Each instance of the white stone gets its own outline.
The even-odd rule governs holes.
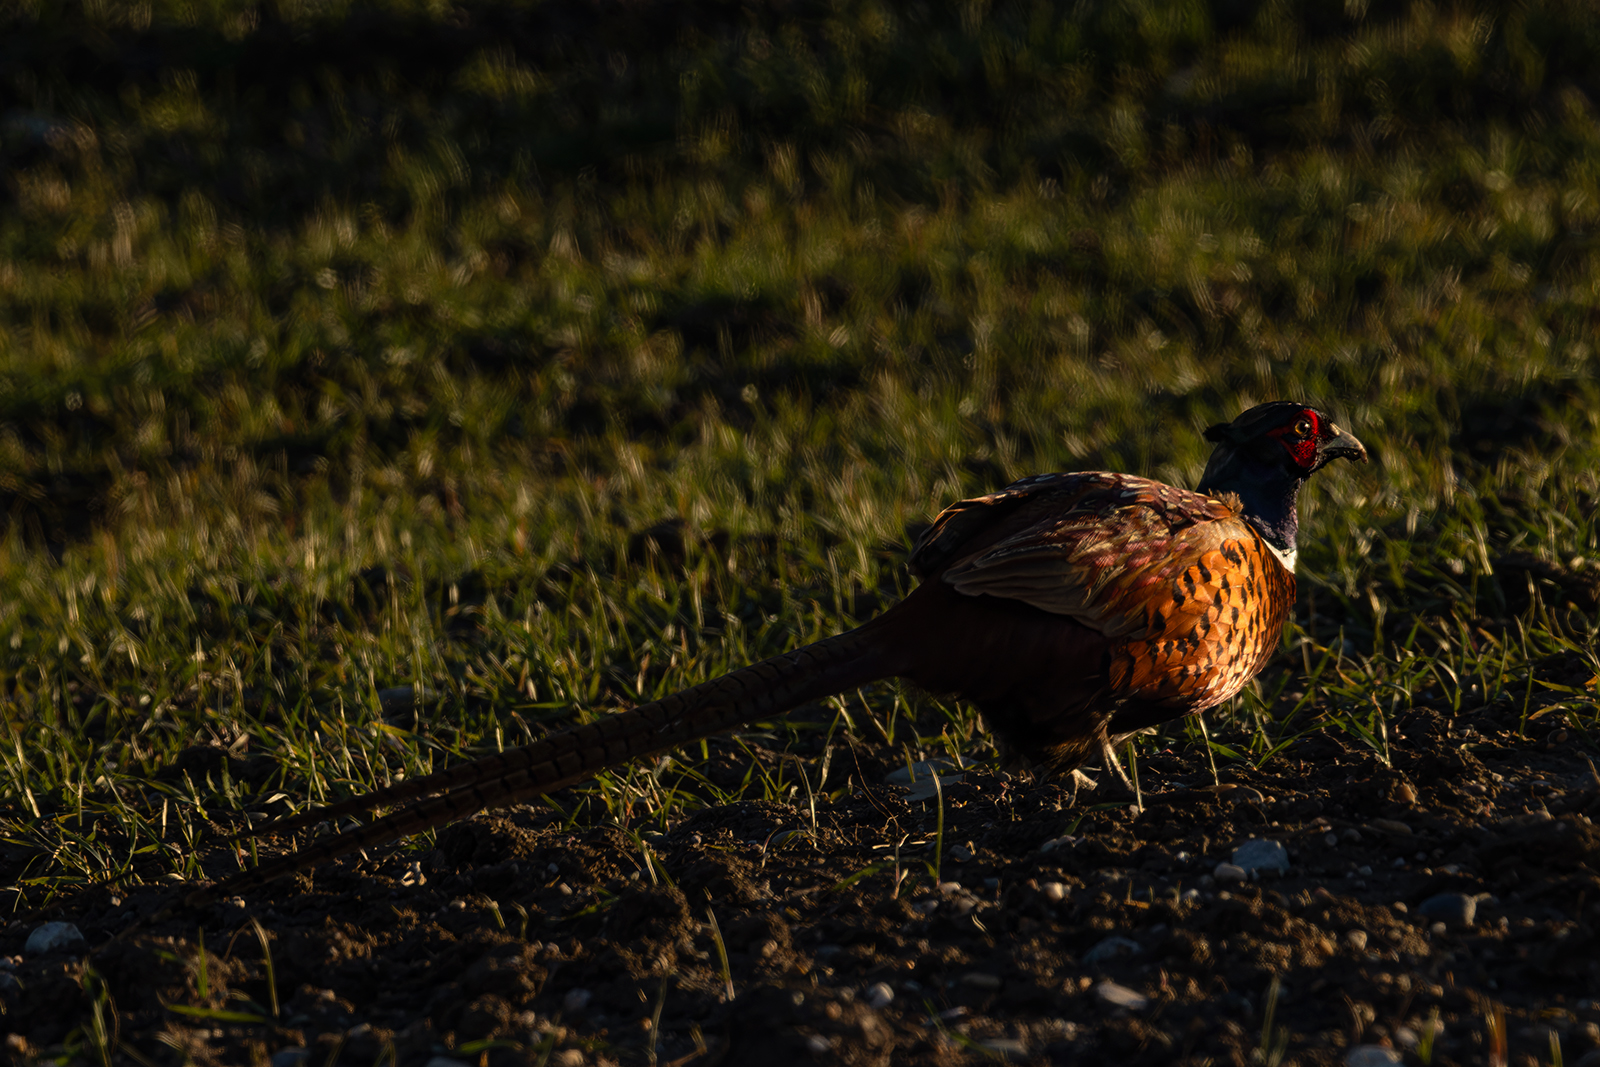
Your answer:
[[[963,773],[949,773],[949,764],[943,760],[914,762],[910,767],[900,767],[885,776],[884,783],[908,787],[911,791],[903,798],[908,802],[913,803],[933,798],[943,789],[961,782],[965,778]],[[936,775],[938,784],[934,782]]]
[[[871,986],[865,991],[864,998],[873,1009],[882,1009],[894,1000],[895,995],[893,989],[886,983],[880,982]]]
[[[1232,863],[1219,863],[1212,874],[1216,882],[1224,884],[1246,881],[1248,874],[1244,868]]]
[[[1289,870],[1290,862],[1286,849],[1281,841],[1269,839],[1252,839],[1238,846],[1233,852],[1232,863],[1249,872],[1268,870],[1282,872]]]
[[[29,956],[40,956],[51,952],[71,950],[86,945],[86,940],[75,925],[63,922],[50,922],[42,925],[31,932],[24,945],[24,955]]]
[[[1142,1011],[1149,1005],[1149,999],[1136,991],[1106,979],[1095,987],[1096,995],[1103,1001],[1114,1006],[1134,1011]]]
[[[1419,906],[1418,911],[1420,915],[1453,926],[1471,926],[1475,920],[1478,900],[1475,896],[1459,893],[1441,893],[1424,900]]]

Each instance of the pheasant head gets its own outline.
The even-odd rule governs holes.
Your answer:
[[[1340,457],[1367,461],[1366,449],[1353,435],[1337,426],[1327,414],[1301,402],[1278,401],[1254,406],[1229,423],[1213,425],[1203,435],[1216,444],[1198,488],[1209,493],[1235,492],[1243,503],[1243,514],[1288,568],[1293,571],[1298,527],[1296,504],[1300,485],[1320,468]]]

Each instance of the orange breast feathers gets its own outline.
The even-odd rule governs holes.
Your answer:
[[[1205,710],[1231,697],[1259,670],[1276,645],[1294,595],[1294,580],[1244,518],[1236,495],[1211,496],[1140,478],[1098,472],[1032,478],[991,496],[961,502],[940,515],[919,545],[913,561],[927,577],[937,577],[965,595],[989,595],[1022,601],[1048,612],[1069,617],[1115,640],[1110,680],[1118,698],[1165,703],[1187,710]]]
[[[1149,624],[1143,637],[1129,640],[1114,657],[1111,667],[1112,686],[1126,695],[1200,712],[1228,700],[1263,667],[1277,644],[1294,595],[1294,579],[1251,531],[1250,541],[1230,539],[1192,559],[1170,587],[1171,606],[1148,602]]]

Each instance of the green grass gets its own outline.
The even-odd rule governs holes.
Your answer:
[[[7,907],[33,908],[86,882],[195,878],[207,821],[282,793],[293,807],[317,803],[682,687],[861,620],[904,591],[910,532],[948,502],[1038,470],[1110,468],[1194,484],[1206,456],[1198,430],[1264,398],[1300,397],[1330,408],[1374,449],[1371,466],[1321,474],[1303,506],[1302,599],[1279,660],[1211,731],[1219,760],[1266,761],[1302,730],[1336,729],[1384,754],[1389,719],[1427,691],[1451,704],[1514,700],[1533,731],[1558,718],[1593,740],[1593,691],[1550,689],[1529,666],[1568,650],[1592,661],[1600,404],[1594,339],[1600,217],[1599,24],[1578,0],[1518,6],[1147,2],[693,4],[627,11],[548,2],[51,5],[12,1],[0,12],[0,382],[0,722],[0,835],[14,843]],[[675,770],[623,769],[578,794],[568,818],[660,827],[695,805],[742,796],[805,796],[815,779],[753,757],[741,789],[710,784],[693,749]],[[981,761],[991,750],[969,712],[893,686],[843,698],[833,730]],[[268,758],[244,779],[176,756],[198,744]],[[406,685],[428,693],[420,714],[386,716],[380,694]],[[817,749],[811,726],[773,725],[766,744]]]

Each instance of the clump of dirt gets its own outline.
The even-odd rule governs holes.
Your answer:
[[[1344,1063],[1358,1045],[1369,1063],[1548,1063],[1553,1034],[1568,1063],[1600,1063],[1600,777],[1561,730],[1531,741],[1516,709],[1494,706],[1462,714],[1421,706],[1401,717],[1384,753],[1325,732],[1305,737],[1258,770],[1233,768],[1216,781],[1203,752],[1172,750],[1140,760],[1144,805],[1096,801],[1106,790],[1012,779],[982,768],[947,769],[941,793],[883,783],[898,754],[859,747],[849,790],[810,806],[751,802],[706,810],[662,833],[570,828],[551,810],[529,807],[488,814],[447,829],[426,854],[398,848],[329,865],[254,894],[119,934],[172,900],[181,888],[89,889],[0,931],[4,1050],[14,1064],[64,1057],[100,1063],[100,1045],[115,1062],[225,1064],[519,1064],[935,1064],[987,1058],[1034,1064]],[[74,923],[89,945],[27,957],[28,933],[49,920]],[[1235,850],[1255,839],[1282,843],[1287,869],[1234,867]]]

